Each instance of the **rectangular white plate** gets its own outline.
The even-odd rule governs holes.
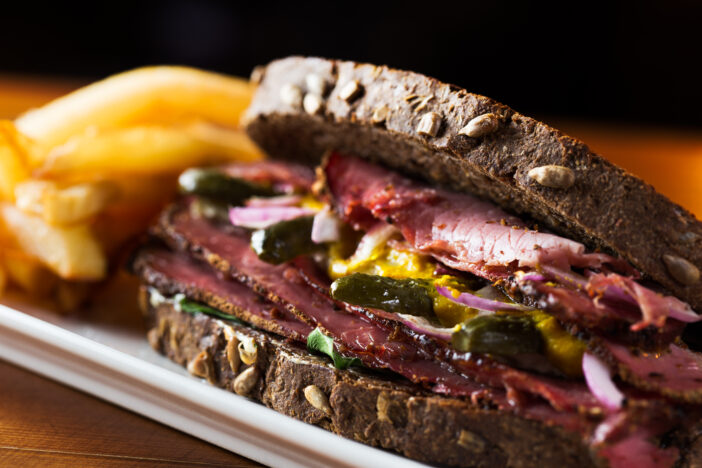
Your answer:
[[[79,315],[63,316],[18,297],[4,298],[0,307],[0,358],[133,411],[226,449],[270,466],[281,467],[426,467],[417,462],[337,436],[318,427],[306,424],[275,412],[264,406],[191,377],[181,368],[150,348],[131,299],[125,300],[126,294],[133,294],[133,287],[122,291],[118,289],[101,294],[96,305]]]

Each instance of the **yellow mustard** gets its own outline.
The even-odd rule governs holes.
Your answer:
[[[531,313],[537,328],[541,333],[544,339],[546,355],[550,362],[565,374],[571,377],[577,377],[582,375],[582,358],[586,348],[585,342],[569,334],[559,323],[554,317],[542,311],[538,310]]]
[[[344,257],[342,253],[350,248],[338,242],[329,248],[329,274],[334,279],[354,273],[363,273],[401,279],[405,278],[430,279],[437,285],[448,287],[456,297],[462,292],[472,292],[458,278],[448,275],[435,275],[436,263],[431,257],[406,250],[395,249],[387,245],[377,247],[364,258]],[[581,367],[582,357],[586,347],[585,343],[567,332],[554,317],[540,310],[516,313],[531,315],[537,328],[544,338],[546,356],[552,364],[568,376],[575,377],[582,375]],[[436,292],[432,294],[435,315],[444,327],[453,327],[466,321],[477,315],[477,310],[455,302]]]

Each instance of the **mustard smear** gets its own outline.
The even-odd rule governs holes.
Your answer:
[[[537,329],[541,332],[545,342],[545,349],[546,355],[550,362],[565,374],[570,377],[577,377],[582,376],[582,358],[586,348],[585,342],[569,334],[559,323],[554,317],[542,311],[538,310],[532,313]]]
[[[329,275],[333,280],[354,273],[362,273],[400,279],[409,278],[434,280],[434,285],[448,287],[454,297],[463,292],[477,293],[468,288],[459,278],[449,275],[435,275],[437,263],[431,257],[408,250],[395,248],[388,244],[378,246],[364,258],[349,256],[354,248],[343,241],[332,245],[329,250]],[[569,377],[577,377],[582,375],[581,367],[582,357],[586,347],[585,343],[567,332],[554,317],[540,310],[521,312],[508,312],[512,314],[527,314],[531,316],[544,339],[546,356],[553,365]],[[479,314],[478,310],[453,301],[435,291],[431,293],[433,301],[434,312],[442,326],[447,327],[458,326]],[[508,298],[503,296],[501,300],[511,303]]]

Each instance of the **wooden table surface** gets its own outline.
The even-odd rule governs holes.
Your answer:
[[[251,467],[260,465],[137,415],[4,362],[0,361],[0,466],[220,466]],[[702,133],[618,126],[553,120],[553,123],[572,135],[584,139],[596,151],[652,183],[656,188],[701,217],[702,207]],[[40,105],[48,100],[73,88],[75,83],[0,76],[0,118],[11,118],[24,109]]]
[[[261,465],[110,404],[4,362],[0,360],[0,467],[45,467],[54,466],[87,467],[91,466],[110,467],[141,466],[145,467],[180,466],[224,466],[248,468]]]

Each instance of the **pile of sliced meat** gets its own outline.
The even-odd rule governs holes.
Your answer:
[[[541,307],[590,340],[590,351],[622,379],[617,385],[624,402],[613,407],[594,394],[582,380],[558,378],[518,369],[486,356],[457,352],[446,342],[379,311],[335,301],[328,294],[331,281],[310,259],[302,257],[279,265],[263,262],[250,247],[250,231],[193,215],[188,198],[184,198],[164,212],[153,233],[162,243],[143,248],[133,266],[145,282],[164,294],[181,294],[238,317],[260,328],[303,344],[314,327],[334,338],[338,353],[359,359],[366,367],[391,370],[430,391],[471,400],[474,404],[515,413],[574,431],[591,440],[615,467],[623,453],[633,447],[647,460],[676,460],[675,449],[663,449],[651,441],[693,417],[675,409],[702,404],[702,358],[675,342],[685,322],[697,320],[697,315],[683,302],[660,294],[640,284],[635,270],[623,261],[602,253],[587,253],[582,244],[552,234],[537,231],[493,205],[470,196],[428,187],[360,159],[334,154],[324,164],[325,195],[337,214],[356,229],[369,230],[380,222],[393,224],[414,250],[433,257],[450,268],[471,273],[492,282],[499,282],[506,291]],[[227,174],[257,182],[269,182],[284,192],[292,189],[310,191],[314,180],[310,170],[284,163],[260,163],[226,167]]]

